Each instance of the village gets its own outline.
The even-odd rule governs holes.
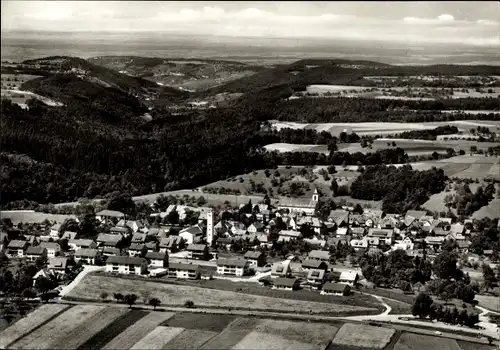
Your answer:
[[[33,277],[33,286],[40,277],[68,283],[62,276],[73,270],[79,273],[83,267],[97,266],[93,269],[117,275],[141,275],[158,279],[223,279],[235,282],[256,282],[266,287],[291,291],[306,289],[329,295],[348,295],[364,278],[356,257],[366,253],[371,256],[402,250],[406,256],[423,258],[432,262],[445,244],[453,244],[454,251],[459,254],[460,268],[469,268],[473,279],[482,273],[473,271],[485,263],[495,270],[499,257],[491,250],[485,249],[480,255],[469,252],[472,237],[476,234],[472,220],[453,222],[451,218],[435,218],[424,211],[409,210],[404,217],[379,210],[344,207],[331,210],[324,221],[315,214],[320,195],[316,189],[310,200],[289,199],[273,206],[269,204],[241,204],[237,210],[216,212],[214,208],[179,205],[169,205],[166,211],[151,213],[149,220],[131,220],[121,211],[103,210],[94,214],[99,232],[95,239],[83,238],[75,232],[63,229],[68,223],[50,224],[46,221],[30,232],[12,229],[10,233],[2,232],[0,250],[10,264],[23,261],[34,263],[40,269]],[[194,217],[195,224],[186,225],[186,216]],[[234,217],[243,217],[245,222],[235,220]]]

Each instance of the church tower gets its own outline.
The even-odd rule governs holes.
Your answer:
[[[206,231],[207,229],[206,242],[209,247],[210,246],[212,245],[213,237],[213,213],[212,209],[210,209],[207,214],[207,226]]]
[[[312,198],[313,203],[314,202],[318,202],[319,200],[319,194],[317,188],[315,188]]]

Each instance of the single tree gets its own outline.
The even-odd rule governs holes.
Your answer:
[[[118,303],[122,301],[123,301],[124,297],[123,294],[119,293],[113,293],[113,296],[117,303]]]
[[[135,294],[128,294],[124,296],[124,300],[126,304],[128,304],[131,309],[132,307],[132,305],[135,304],[135,303],[137,299],[137,295]]]
[[[109,295],[108,292],[104,291],[102,293],[101,291],[100,297],[103,301],[104,302],[105,302]]]
[[[149,300],[149,305],[153,306],[154,310],[156,310],[157,306],[158,306],[162,303],[161,302],[158,298],[154,297]]]
[[[194,302],[190,300],[189,300],[185,302],[184,306],[187,308],[194,308],[195,306]]]

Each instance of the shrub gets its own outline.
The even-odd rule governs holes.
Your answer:
[[[194,308],[195,306],[194,302],[190,300],[189,300],[185,302],[184,306],[187,308]]]

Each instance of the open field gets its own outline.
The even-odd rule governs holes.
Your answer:
[[[32,332],[27,333],[27,335],[13,345],[13,347],[31,349],[35,348],[40,349],[48,349],[55,348],[54,345],[59,340],[54,334],[58,334],[63,337],[68,333],[80,328],[88,321],[101,311],[106,308],[102,306],[90,305],[78,305],[71,308],[46,324]],[[64,329],[64,333],[60,331]]]
[[[146,316],[128,327],[101,348],[104,349],[110,350],[117,349],[129,349],[131,345],[136,343],[152,331],[163,322],[174,316],[174,313],[163,312],[159,313],[152,312],[147,314]]]
[[[414,350],[429,349],[452,350],[461,350],[456,340],[450,339],[433,337],[424,335],[408,333],[403,333],[400,337],[398,341],[394,347],[394,350]]]
[[[383,301],[391,307],[391,312],[388,314],[393,314],[406,315],[411,314],[412,304],[407,303],[391,299],[383,298]]]
[[[38,328],[70,306],[65,305],[42,305],[29,314],[28,316],[20,319],[12,326],[1,333],[0,342],[0,349],[6,348],[8,345],[17,340],[25,334],[32,332],[37,328]]]
[[[473,128],[475,129],[479,126],[488,127],[492,132],[500,127],[500,121],[474,120],[453,121],[433,122],[409,123],[383,122],[342,123],[301,123],[270,120],[270,125],[278,130],[283,128],[302,129],[313,129],[318,132],[325,131],[330,133],[335,136],[339,136],[340,133],[344,131],[348,133],[354,132],[360,136],[367,135],[383,135],[399,133],[407,131],[433,129],[437,127],[446,125],[455,126],[462,132],[467,133]]]
[[[16,225],[21,222],[24,223],[41,223],[46,220],[47,220],[61,224],[68,218],[77,218],[73,215],[52,214],[30,211],[0,211],[0,219],[10,219],[14,225]]]
[[[493,218],[500,217],[500,199],[497,198],[493,198],[488,205],[481,208],[472,215],[473,219],[481,219],[486,217]]]
[[[30,99],[37,99],[50,106],[62,106],[63,104],[59,102],[53,100],[46,97],[41,96],[32,92],[14,89],[1,89],[1,97],[4,98],[10,99],[12,102],[17,104],[24,108],[27,106],[26,102]]]
[[[184,328],[159,326],[151,332],[130,348],[136,350],[149,349],[161,349],[168,343],[178,335],[184,331]]]
[[[477,294],[475,298],[479,303],[478,305],[488,309],[496,312],[500,312],[500,298],[494,296],[486,295],[479,295]]]
[[[98,300],[101,292],[106,291],[110,293],[120,290],[122,294],[134,293],[141,296],[145,290],[154,290],[156,295],[161,301],[162,305],[182,306],[188,300],[192,300],[197,307],[241,308],[256,310],[268,310],[298,312],[326,313],[371,312],[372,308],[366,307],[318,302],[302,301],[253,295],[227,291],[174,284],[143,281],[139,282],[135,280],[105,276],[88,275],[69,293],[68,297],[85,300]]]
[[[272,143],[274,144],[269,144],[263,147],[268,151],[276,151],[280,153],[287,152],[314,152],[318,153],[329,154],[328,150],[327,145],[312,145],[300,144],[278,143]]]
[[[389,349],[393,349],[392,344],[396,343],[397,349],[421,349],[415,346],[420,342],[430,348],[467,350],[474,349],[491,350],[487,345],[431,336],[424,336],[406,332],[411,331],[410,327],[383,325],[379,327],[358,323],[347,323],[341,320],[326,322],[294,321],[274,319],[262,317],[244,317],[196,313],[171,313],[159,311],[130,309],[126,307],[81,305],[77,305],[65,311],[55,320],[48,322],[59,327],[43,327],[37,330],[27,328],[18,332],[22,338],[8,347],[15,349],[27,348],[76,349],[246,349],[323,349],[342,349],[385,348],[393,336]],[[54,307],[54,315],[64,305],[48,304],[43,307],[43,313]],[[0,334],[0,340],[11,331],[16,325],[12,325]],[[34,312],[25,317],[25,323],[35,323],[30,317],[37,317]],[[406,329],[396,333],[400,338],[394,337],[395,331],[392,327]],[[213,320],[216,327],[209,326],[209,320]],[[461,347],[449,347],[459,343]],[[85,316],[84,311],[93,312]],[[118,314],[122,316],[113,318],[111,317]],[[90,332],[94,335],[89,338]]]
[[[383,349],[390,341],[395,332],[393,329],[365,325],[363,324],[354,324],[346,323],[339,329],[334,338],[332,343],[336,345],[361,347],[373,349]]]
[[[1,77],[1,89],[19,89],[20,86],[24,83],[30,80],[31,80],[42,77],[37,75],[23,74],[3,74],[2,72]]]

